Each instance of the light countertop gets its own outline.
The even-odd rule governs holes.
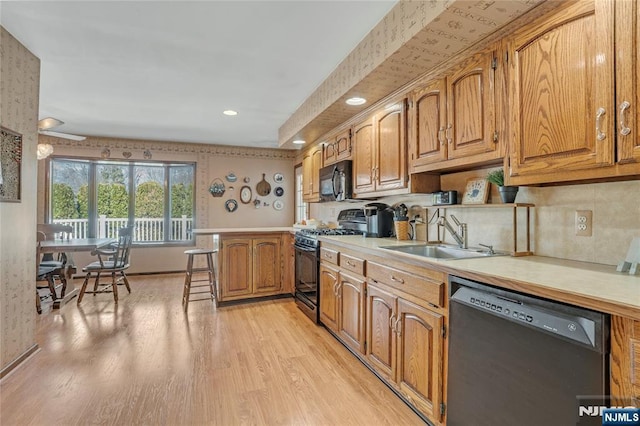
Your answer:
[[[417,241],[401,241],[394,239],[367,238],[360,236],[321,236],[319,240],[339,245],[347,248],[362,249],[368,253],[382,257],[392,256],[399,260],[404,259],[414,264],[418,262],[453,275],[457,275],[499,286],[508,288],[605,312],[624,316],[640,320],[640,275],[632,276],[626,273],[618,273],[613,266],[536,256],[513,257],[509,256],[501,256],[465,259],[435,259],[379,248],[383,246],[418,245],[425,243]]]
[[[248,227],[246,228],[200,228],[192,229],[192,234],[197,235],[211,235],[216,234],[239,233],[258,233],[281,232],[290,232],[295,229],[292,227]]]

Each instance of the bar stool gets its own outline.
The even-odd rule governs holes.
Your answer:
[[[213,254],[218,252],[217,250],[209,249],[203,249],[197,248],[184,251],[188,256],[186,272],[183,292],[182,303],[185,311],[187,312],[189,301],[209,300],[215,301],[216,288],[217,284],[216,282],[215,269],[213,259]],[[194,256],[202,255],[206,257],[207,267],[203,268],[193,268]],[[207,272],[208,276],[208,279],[193,279],[193,273]],[[196,299],[192,299],[189,297],[193,294],[203,294],[209,292],[209,297]],[[209,287],[209,290],[192,292],[191,289],[199,287]],[[197,285],[192,286],[192,282],[207,282],[207,284]]]

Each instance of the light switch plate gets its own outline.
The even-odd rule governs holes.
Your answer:
[[[592,236],[592,210],[577,210],[575,216],[575,236]]]

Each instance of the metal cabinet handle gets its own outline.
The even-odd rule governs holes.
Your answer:
[[[401,330],[401,319],[399,316],[398,319],[395,321],[394,328],[395,331],[398,336],[401,336],[402,331]]]
[[[445,131],[444,127],[440,127],[439,131],[438,132],[438,141],[441,147],[445,142],[444,139],[444,135]]]
[[[596,132],[597,140],[600,141],[604,140],[606,138],[606,134],[605,133],[601,131],[601,126],[602,116],[606,114],[606,112],[604,108],[601,107],[597,110],[596,115]]]
[[[336,297],[338,297],[338,292],[337,288],[339,284],[339,283],[337,280],[333,287],[333,292]]]
[[[355,263],[352,262],[347,260],[347,262],[346,260],[347,265],[354,267],[356,266]]]
[[[332,255],[328,253],[325,253],[325,258],[332,258]]]
[[[452,139],[451,134],[452,124],[449,123],[447,126],[445,133],[445,136],[448,144],[452,144]]]
[[[389,328],[395,332],[394,328],[394,324],[395,314],[392,314],[389,319]]]
[[[397,278],[392,275],[390,276],[392,277],[390,277],[392,281],[397,282],[401,284],[404,284],[404,280],[401,278]]]
[[[625,125],[625,111],[631,106],[629,102],[624,100],[620,106],[620,134],[624,136],[628,135],[631,131],[631,129]]]

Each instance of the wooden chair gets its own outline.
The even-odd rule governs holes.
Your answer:
[[[124,284],[130,294],[131,291],[130,286],[125,271],[130,267],[129,258],[133,235],[133,227],[127,227],[119,229],[118,241],[107,247],[95,250],[91,253],[98,256],[98,261],[93,262],[82,269],[86,274],[81,290],[79,294],[77,303],[80,304],[85,293],[97,294],[96,293],[112,292],[116,304],[118,301],[118,284]],[[108,283],[100,283],[100,276],[107,273],[111,274],[111,281]],[[94,291],[86,291],[87,286],[90,279],[95,273]],[[103,285],[102,289],[98,288]]]
[[[38,314],[42,313],[41,302],[44,299],[51,297],[53,301],[57,300],[55,277],[56,266],[42,265],[38,258],[36,267],[36,286],[35,290],[36,296],[36,306]],[[38,257],[40,252],[40,242],[46,239],[46,236],[41,232],[37,232],[37,243]],[[37,289],[45,289],[45,288],[49,290],[50,296],[41,296]],[[47,283],[45,285],[39,284],[43,282]]]
[[[53,253],[44,253],[38,266],[45,267],[52,267],[56,269],[51,273],[58,278],[62,284],[61,295],[59,296],[63,298],[66,292],[67,284],[67,279],[70,278],[71,272],[68,267],[68,259],[66,253],[58,253],[55,258]],[[58,238],[64,238],[69,239],[73,233],[73,229],[70,225],[56,224],[37,224],[37,230],[40,237],[44,234],[44,239],[51,240]]]

